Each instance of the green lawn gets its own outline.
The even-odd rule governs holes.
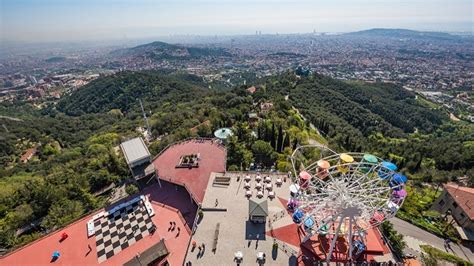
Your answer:
[[[419,95],[417,95],[417,100],[420,104],[429,108],[436,109],[440,107],[437,104],[430,101]]]

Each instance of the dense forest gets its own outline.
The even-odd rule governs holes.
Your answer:
[[[327,144],[333,149],[370,152],[398,163],[404,172],[420,182],[439,182],[454,179],[464,174],[473,177],[474,133],[472,125],[461,122],[453,125],[440,110],[433,110],[418,102],[414,94],[394,85],[338,81],[316,74],[301,77],[289,72],[255,81],[256,93],[249,93],[244,85],[229,89],[213,89],[199,77],[160,71],[141,72],[122,72],[96,80],[54,103],[43,104],[40,108],[27,103],[0,103],[0,165],[0,248],[8,249],[22,244],[74,220],[88,212],[106,205],[113,191],[107,188],[120,187],[130,178],[125,162],[118,148],[120,141],[142,134],[136,129],[144,126],[139,100],[143,101],[144,109],[150,122],[153,139],[149,145],[152,154],[156,154],[169,144],[188,137],[213,137],[213,131],[221,127],[231,127],[235,133],[227,145],[228,170],[247,169],[251,167],[289,171],[288,156],[297,145],[317,142]],[[20,155],[33,146],[38,150],[36,154],[27,164],[19,161]]]
[[[434,178],[446,180],[451,177],[460,176],[467,173],[472,177],[472,170],[474,166],[474,128],[472,124],[462,123],[451,123],[446,114],[437,109],[430,109],[416,100],[415,94],[393,84],[369,84],[358,82],[349,82],[337,81],[327,77],[316,74],[296,81],[292,87],[285,86],[281,91],[289,95],[290,102],[318,128],[325,134],[331,144],[335,145],[344,150],[363,151],[368,151],[394,161],[402,168],[413,174],[419,174],[423,180],[428,181]],[[279,88],[278,82],[269,85]]]
[[[131,72],[121,72],[113,76],[104,77],[89,84],[74,93],[71,97],[67,97],[59,101],[57,106],[57,110],[68,115],[77,116],[87,113],[103,113],[112,110],[116,110],[122,113],[126,113],[133,109],[138,112],[139,106],[139,99],[146,101],[152,110],[167,102],[179,100],[183,102],[190,101],[196,98],[202,97],[208,92],[203,82],[192,75],[164,74],[156,72],[145,72],[138,74]]]

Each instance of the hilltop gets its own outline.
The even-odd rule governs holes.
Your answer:
[[[153,60],[161,60],[165,59],[170,60],[180,60],[211,56],[212,57],[227,57],[232,55],[223,48],[212,48],[190,47],[172,44],[165,43],[165,42],[156,41],[150,43],[144,44],[130,48],[121,49],[117,50],[111,52],[111,55],[121,57],[146,57]]]
[[[107,112],[113,109],[117,109],[123,112],[127,112],[132,108],[137,109],[139,99],[145,100],[155,107],[167,101],[178,101],[186,99],[192,99],[203,95],[208,91],[201,79],[195,76],[184,74],[171,74],[167,75],[159,72],[129,72],[127,71],[93,81],[71,95],[60,100],[57,106],[58,110],[72,116],[77,116],[81,114]]]

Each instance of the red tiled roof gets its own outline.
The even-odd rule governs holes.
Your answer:
[[[26,151],[23,155],[22,155],[20,159],[22,162],[26,162],[27,161],[36,153],[37,149],[35,148],[31,148],[27,150]]]
[[[247,91],[252,94],[256,92],[256,87],[254,86],[247,88]]]
[[[451,196],[458,205],[466,214],[471,220],[474,220],[474,188],[465,187],[459,186],[453,183],[449,183],[444,185],[444,188]]]
[[[157,174],[162,179],[177,184],[185,186],[197,203],[202,203],[205,192],[210,176],[211,172],[224,172],[226,163],[226,151],[224,147],[211,140],[190,140],[173,145],[168,148],[153,161]],[[199,167],[195,168],[176,168],[175,166],[179,163],[181,156],[193,154],[200,153]]]

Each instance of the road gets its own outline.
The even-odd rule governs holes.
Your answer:
[[[446,251],[444,247],[444,239],[437,236],[415,226],[407,222],[397,218],[393,218],[389,220],[393,225],[396,230],[403,235],[416,239],[441,250]],[[464,246],[458,245],[451,243],[452,249],[447,251],[471,262],[474,261],[474,253],[468,248]]]

